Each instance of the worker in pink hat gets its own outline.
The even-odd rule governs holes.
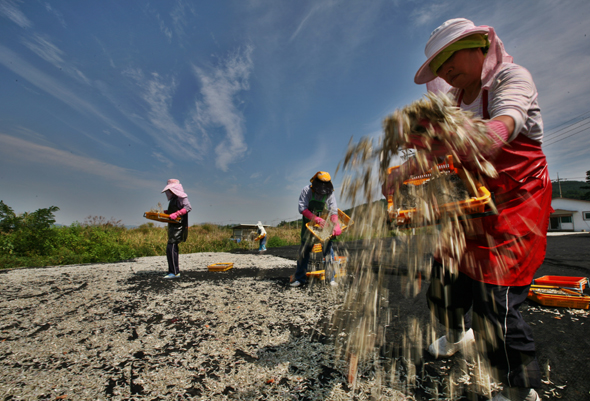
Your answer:
[[[551,209],[551,187],[545,155],[542,150],[543,126],[536,88],[529,71],[513,62],[492,27],[475,25],[467,19],[459,18],[447,21],[433,31],[426,45],[426,60],[416,73],[415,83],[426,84],[430,91],[447,91],[454,96],[457,106],[487,121],[488,132],[495,142],[485,153],[499,174],[497,178],[481,177],[488,189],[493,192],[498,214],[477,219],[478,232],[467,237],[465,253],[459,263],[459,275],[451,275],[439,259],[434,262],[428,294],[428,304],[433,314],[445,327],[447,333],[427,348],[435,357],[449,357],[466,345],[477,342],[478,349],[485,354],[497,379],[503,383],[503,390],[494,396],[493,401],[540,400],[535,388],[541,386],[541,372],[536,356],[532,330],[519,313],[519,307],[527,297],[533,276],[544,260],[546,247],[546,235]],[[462,167],[477,177],[477,170],[470,163],[469,155],[463,155]],[[449,151],[439,142],[432,147],[435,157],[444,156]],[[411,174],[414,169],[411,161],[404,169],[393,170],[393,175]],[[418,137],[411,141],[417,149],[424,150]],[[389,195],[392,189],[385,184],[384,195]],[[390,176],[389,183],[399,178]]]
[[[192,209],[187,195],[184,191],[178,179],[169,179],[166,186],[161,193],[165,193],[169,202],[168,209],[164,212],[170,215],[170,219],[177,220],[180,216],[180,223],[168,223],[168,242],[166,252],[168,264],[168,274],[163,278],[176,278],[180,276],[179,265],[179,251],[178,244],[186,241],[188,234],[188,214]]]

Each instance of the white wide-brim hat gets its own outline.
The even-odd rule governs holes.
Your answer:
[[[169,190],[175,195],[181,198],[185,198],[188,196],[187,195],[184,191],[182,186],[179,181],[180,180],[174,179],[168,179],[166,187],[162,190],[162,194],[163,193],[168,190]]]
[[[472,21],[462,18],[457,18],[446,21],[432,32],[425,48],[425,53],[427,60],[419,69],[416,74],[414,80],[416,84],[424,84],[438,77],[430,70],[430,62],[442,51],[451,44],[470,35],[479,33],[488,34],[490,27],[486,26],[475,26]]]

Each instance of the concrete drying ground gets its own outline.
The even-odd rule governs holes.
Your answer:
[[[380,364],[391,369],[392,361],[396,361],[394,375],[387,371],[388,380],[378,381],[373,366],[361,366],[355,389],[346,381],[347,365],[344,357],[337,352],[330,337],[330,317],[343,299],[343,285],[337,288],[312,285],[302,289],[288,288],[288,275],[294,271],[297,247],[270,248],[266,255],[215,253],[181,255],[181,277],[173,280],[162,279],[166,269],[165,257],[140,258],[134,261],[110,264],[68,266],[2,271],[0,277],[0,400],[192,399],[295,400],[434,399],[436,390],[440,391],[449,372],[464,370],[464,384],[452,399],[485,400],[472,392],[469,383],[470,366],[460,354],[449,359],[437,361],[425,354],[415,361],[416,376],[410,388],[403,372],[408,372],[408,361],[401,361],[401,336],[411,316],[426,323],[428,315],[423,289],[417,297],[406,297],[400,290],[404,269],[392,269],[388,275],[391,305],[398,305],[398,311],[387,331],[388,346],[381,350]],[[587,377],[590,366],[590,323],[588,311],[543,307],[528,301],[521,310],[525,318],[533,327],[539,359],[544,371],[544,386],[539,390],[543,399],[590,400],[590,382]],[[590,276],[590,235],[549,236],[547,259],[536,275]],[[234,263],[234,268],[226,272],[207,272],[207,266],[214,263]],[[339,253],[361,251],[360,242],[337,245]]]

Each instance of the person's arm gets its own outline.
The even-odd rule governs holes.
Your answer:
[[[529,128],[537,131],[542,132],[542,123],[540,117],[540,112],[536,103],[538,95],[536,88],[531,75],[526,69],[520,66],[514,64],[506,67],[498,74],[489,90],[490,96],[488,110],[492,121],[501,121],[507,125],[510,135],[506,142],[509,142],[514,139],[525,129]],[[537,122],[540,126],[526,127],[529,111],[533,114],[538,114],[538,121],[531,122]]]
[[[188,199],[189,198],[178,198],[178,203],[180,204],[180,208],[177,212],[173,213],[170,215],[170,219],[175,220],[179,217],[184,215],[191,211],[193,209],[192,208]]]
[[[333,232],[333,236],[339,236],[342,232],[339,222],[338,217],[338,208],[336,200],[334,193],[332,193],[328,198],[326,202],[327,204],[330,216],[330,220],[334,225]]]
[[[299,197],[298,204],[298,211],[300,214],[304,214],[304,211],[308,209],[309,204],[311,196],[311,190],[309,186],[307,186],[303,188]]]

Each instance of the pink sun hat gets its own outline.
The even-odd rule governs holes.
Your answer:
[[[175,195],[180,198],[186,198],[188,197],[178,179],[168,179],[166,187],[162,190],[162,194],[163,193],[168,190],[169,190]]]
[[[415,76],[414,80],[416,84],[424,84],[438,77],[431,71],[430,66],[431,61],[442,51],[451,44],[461,39],[474,34],[488,34],[491,28],[487,26],[475,26],[473,22],[464,18],[457,18],[446,21],[432,32],[425,48],[425,54],[427,59],[419,69]]]

